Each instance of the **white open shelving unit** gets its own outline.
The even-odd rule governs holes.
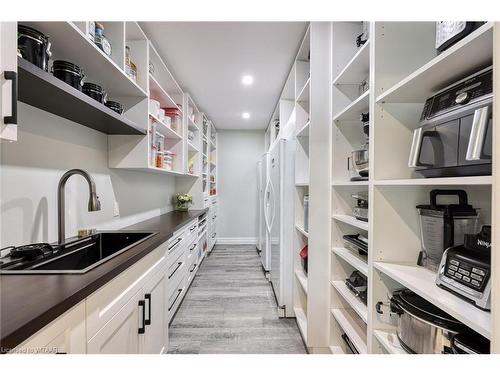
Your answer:
[[[396,333],[397,319],[380,316],[374,307],[378,301],[386,302],[393,291],[408,288],[462,322],[473,330],[495,342],[490,312],[481,310],[435,285],[436,274],[416,264],[421,245],[416,205],[428,203],[430,190],[437,188],[465,189],[472,205],[480,209],[482,224],[492,224],[492,187],[495,181],[493,176],[422,178],[406,165],[413,131],[417,125],[424,102],[430,95],[467,75],[493,63],[493,23],[487,23],[439,55],[434,48],[435,22],[376,22],[370,24],[370,39],[360,48],[356,47],[355,39],[361,32],[361,22],[333,22],[332,27],[332,107],[331,236],[331,267],[330,320],[323,323],[329,327],[331,353],[348,352],[341,335],[346,334],[359,353],[378,353],[401,354],[406,353],[399,343]],[[370,113],[370,168],[368,181],[351,181],[346,165],[348,157],[353,150],[360,149],[364,139],[359,115],[365,112]],[[363,304],[345,285],[344,281],[354,269],[368,277],[368,305]],[[350,250],[345,244],[342,235],[358,233],[369,238],[369,254],[366,258]],[[369,222],[358,221],[351,213],[355,203],[350,194],[365,192],[369,198]],[[355,89],[368,76],[369,88],[364,94]],[[314,293],[310,287],[309,298]]]
[[[89,106],[77,95],[68,90],[63,93],[71,100],[76,101],[84,110],[91,111],[94,118],[106,118],[114,124],[96,126],[81,119],[81,124],[108,134],[108,167],[113,168],[160,174],[175,177],[175,191],[192,194],[194,203],[193,208],[215,207],[217,191],[217,131],[215,125],[198,108],[193,98],[183,90],[160,55],[137,22],[129,21],[100,21],[104,27],[106,36],[113,49],[109,57],[89,38],[90,21],[72,22],[36,22],[24,23],[50,36],[52,56],[51,60],[67,60],[81,67],[85,73],[85,81],[100,84],[108,95],[108,99],[118,101],[125,109],[120,116],[101,104]],[[210,250],[216,242],[216,209],[214,208],[208,220],[205,236],[209,236]],[[176,120],[162,120],[151,104],[151,100],[159,101],[161,108],[177,114]],[[136,80],[126,75],[126,47],[130,48],[130,59],[137,68]],[[52,84],[53,76],[45,73],[40,74],[33,70],[24,75],[36,73],[38,79],[45,79],[44,85]],[[161,163],[171,157],[172,163]]]

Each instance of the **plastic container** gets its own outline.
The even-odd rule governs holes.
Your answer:
[[[152,115],[158,118],[159,118],[160,106],[160,102],[156,100],[152,99],[150,99],[149,102],[149,110]]]
[[[157,116],[160,121],[165,122],[165,112],[164,110],[160,108],[158,112],[158,116]]]
[[[182,129],[182,115],[174,114],[167,112],[166,113],[166,118],[167,116],[170,120],[170,128],[174,130],[175,131],[180,131],[178,130]]]

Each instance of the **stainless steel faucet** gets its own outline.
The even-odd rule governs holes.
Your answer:
[[[66,172],[61,178],[58,185],[58,243],[63,244],[65,240],[65,186],[68,179],[73,175],[78,174],[82,176],[87,180],[89,187],[89,195],[88,210],[89,212],[98,211],[102,208],[101,207],[98,197],[96,193],[95,183],[93,179],[87,171],[80,169],[73,169]]]

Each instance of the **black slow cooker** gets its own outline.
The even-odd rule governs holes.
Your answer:
[[[50,44],[48,36],[33,28],[23,25],[18,25],[18,34],[17,39],[18,47],[18,51],[21,57],[43,70],[48,71],[48,65],[51,54],[50,49]]]

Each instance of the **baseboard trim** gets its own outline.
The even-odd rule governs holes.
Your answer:
[[[257,243],[257,238],[255,237],[217,237],[216,242],[219,245],[256,245]]]

